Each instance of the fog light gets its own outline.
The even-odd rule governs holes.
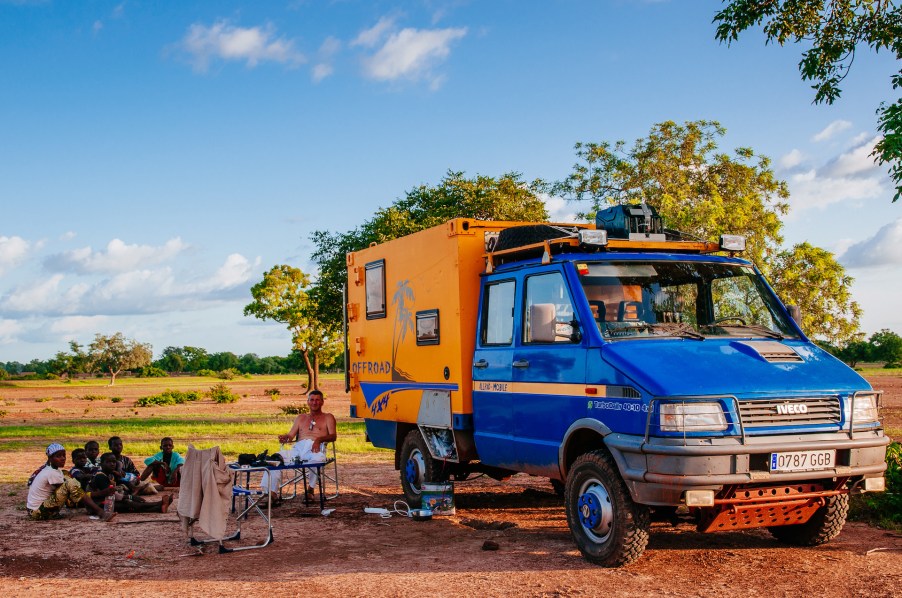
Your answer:
[[[864,490],[867,492],[881,492],[886,490],[885,478],[881,476],[882,477],[876,478],[866,478],[864,481]]]
[[[705,507],[714,505],[714,490],[690,490],[684,492],[685,503],[687,507]]]

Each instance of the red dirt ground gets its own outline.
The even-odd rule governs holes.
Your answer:
[[[96,597],[133,595],[250,596],[279,595],[368,596],[476,595],[487,596],[631,596],[635,595],[704,596],[731,594],[746,596],[804,595],[859,596],[902,596],[902,536],[858,523],[848,523],[837,540],[818,548],[792,548],[778,543],[762,530],[701,535],[690,525],[655,524],[648,548],[640,561],[620,569],[604,569],[585,562],[571,540],[561,502],[544,479],[520,475],[502,483],[482,478],[457,484],[457,515],[420,523],[398,516],[387,519],[362,513],[365,506],[391,507],[400,497],[398,478],[388,453],[361,457],[341,464],[341,496],[327,505],[336,509],[328,518],[291,501],[274,511],[275,543],[261,550],[219,555],[212,544],[200,552],[189,546],[173,514],[121,514],[110,525],[89,521],[83,512],[67,512],[65,519],[41,524],[25,520],[23,484],[0,484],[0,579],[5,597],[59,594]],[[873,385],[886,391],[884,415],[888,428],[902,428],[902,376],[872,378]],[[252,520],[243,530],[242,545],[256,541],[265,533],[261,522]],[[331,388],[330,408],[337,414],[347,413],[345,396]],[[5,453],[4,469],[24,460],[25,454]],[[72,398],[72,404],[54,399],[54,407],[78,409],[85,405]],[[33,467],[31,459],[16,468],[23,480]],[[498,542],[499,551],[482,551],[485,540]]]

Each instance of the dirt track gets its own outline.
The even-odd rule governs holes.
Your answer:
[[[220,555],[210,546],[199,556],[187,543],[172,514],[119,515],[117,524],[90,523],[83,513],[70,513],[61,521],[34,523],[24,520],[22,485],[0,485],[0,581],[7,596],[44,595],[53,592],[90,596],[163,595],[245,596],[270,594],[343,596],[424,595],[706,595],[736,594],[752,596],[797,595],[832,595],[902,596],[902,537],[859,523],[849,523],[838,538],[822,548],[800,549],[778,544],[765,530],[701,535],[690,525],[655,524],[647,551],[639,561],[616,571],[595,567],[581,559],[569,535],[561,502],[551,491],[547,480],[520,475],[503,484],[482,478],[457,485],[458,515],[420,523],[396,516],[386,520],[361,512],[364,506],[390,507],[399,497],[398,474],[392,468],[389,454],[342,463],[342,496],[328,504],[337,510],[327,518],[290,502],[275,511],[275,543],[262,550]],[[902,422],[902,377],[874,379],[874,386],[886,390],[887,423],[898,430]],[[256,522],[244,529],[242,544],[262,538],[263,528]],[[482,551],[484,540],[497,541],[498,551]],[[333,402],[336,413],[347,413]]]

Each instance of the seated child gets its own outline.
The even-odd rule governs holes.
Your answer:
[[[105,513],[95,500],[101,500],[111,492],[108,488],[92,493],[85,492],[77,481],[61,468],[66,464],[66,452],[64,447],[57,443],[51,443],[45,451],[48,459],[46,467],[39,471],[29,488],[26,507],[29,518],[33,520],[46,520],[60,517],[60,511],[63,506],[71,508],[83,507],[96,518],[101,518],[106,521],[111,520],[116,513]]]
[[[117,472],[120,481],[129,485],[133,494],[157,494],[158,492],[155,486],[152,482],[139,480],[140,473],[130,458],[122,454],[124,444],[120,437],[115,436],[108,439],[108,446],[111,453],[115,456],[117,463]]]
[[[178,487],[180,484],[180,471],[184,463],[184,459],[177,453],[173,451],[174,445],[173,439],[169,437],[165,437],[161,441],[160,445],[161,451],[143,461],[147,466],[141,475],[139,480],[145,480],[150,476],[155,483],[165,487]]]
[[[88,467],[89,466],[99,471],[100,467],[99,457],[100,451],[99,444],[97,441],[91,440],[84,445],[84,449],[86,454]]]
[[[132,494],[133,489],[131,485],[122,483],[121,477],[118,471],[118,461],[114,453],[105,453],[100,457],[101,465],[101,471],[94,476],[87,487],[93,491],[113,488],[115,492],[115,511],[120,512],[157,512],[166,513],[172,500],[172,495],[164,494],[160,502],[148,502],[142,497]]]
[[[88,484],[94,475],[98,472],[99,468],[93,467],[88,464],[88,458],[84,449],[79,448],[72,451],[72,458],[73,466],[69,471],[70,475],[79,482],[83,490],[86,489]]]

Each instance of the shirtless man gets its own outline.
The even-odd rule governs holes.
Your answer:
[[[306,414],[298,414],[289,432],[278,436],[279,442],[283,444],[297,440],[291,448],[279,452],[285,464],[300,462],[322,462],[327,459],[324,448],[324,443],[336,441],[336,421],[333,415],[322,411],[324,396],[320,390],[314,389],[308,393],[307,402],[310,412]],[[269,490],[274,501],[278,501],[281,482],[281,471],[263,473],[262,487]],[[307,472],[310,493],[317,486],[317,478],[315,472],[311,470]]]

